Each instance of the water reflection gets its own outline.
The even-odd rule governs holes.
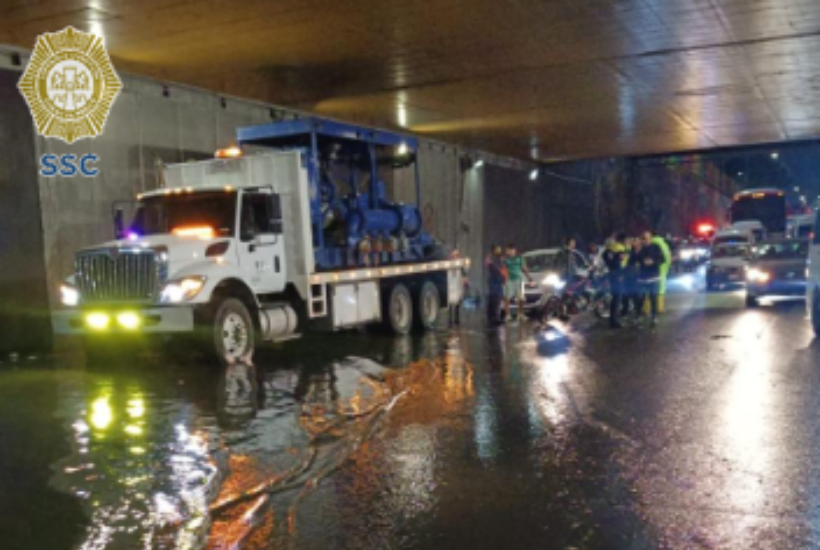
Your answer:
[[[94,376],[84,385],[73,385],[62,390],[58,415],[70,428],[73,454],[54,465],[53,486],[80,499],[90,519],[82,549],[147,546],[153,541],[164,523],[182,517],[201,517],[218,484],[218,468],[211,456],[212,434],[206,428],[188,434],[189,408],[179,403],[171,404],[158,400],[137,382]],[[187,524],[172,539],[176,548],[194,548],[202,542],[205,524]]]
[[[529,386],[530,422],[535,431],[549,433],[553,438],[557,435],[566,436],[570,427],[578,420],[578,403],[571,387],[573,374],[572,368],[578,368],[578,358],[571,364],[570,360],[571,340],[564,331],[556,327],[550,327],[536,336],[535,352],[531,358],[535,368],[532,382]]]
[[[368,358],[350,357],[342,361],[309,360],[291,369],[261,369],[248,358],[229,364],[219,373],[181,367],[138,371],[136,366],[120,371],[134,374],[87,375],[78,382],[61,387],[58,415],[70,436],[72,453],[53,465],[52,486],[82,501],[88,522],[81,549],[239,547],[255,536],[293,536],[297,533],[296,510],[316,488],[369,442],[399,399],[407,393],[406,378]],[[443,359],[439,376],[444,385],[444,401],[453,405],[472,392],[470,373],[458,355]],[[440,348],[439,339],[406,340],[387,359],[398,361]],[[398,479],[407,481],[407,492],[420,488],[420,478],[431,480],[432,472],[424,461],[409,459]],[[409,430],[400,440],[408,451],[432,452],[434,440]],[[418,507],[424,491],[412,498]]]
[[[783,391],[776,386],[776,373],[783,360],[781,348],[775,344],[771,316],[762,311],[744,311],[728,323],[729,337],[725,339],[722,361],[711,361],[710,366],[721,373],[712,393],[697,399],[698,406],[682,415],[680,402],[670,398],[664,405],[666,415],[679,421],[650,462],[646,460],[639,481],[643,496],[650,504],[645,509],[649,522],[679,548],[695,543],[698,547],[717,548],[786,548],[786,545],[768,545],[770,534],[762,531],[763,518],[778,517],[788,505],[783,499],[782,488],[790,483],[789,470],[784,463],[792,458],[784,450],[789,445],[783,415],[787,407],[782,401]],[[682,510],[680,514],[670,514],[670,510]],[[794,533],[800,530],[796,523]]]
[[[256,367],[250,360],[234,361],[226,365],[218,387],[218,400],[219,422],[220,426],[226,429],[239,430],[245,428],[258,412],[260,398]]]
[[[739,479],[734,475],[727,484],[725,495],[728,505],[736,508],[757,511],[766,506],[771,488],[770,476],[777,471],[775,461],[779,459],[777,455],[777,429],[774,416],[777,406],[772,376],[773,360],[777,353],[766,332],[765,320],[761,312],[751,311],[744,314],[733,324],[732,331],[733,337],[730,347],[735,366],[721,396],[722,403],[718,433],[719,447],[726,459],[730,460],[735,470],[742,473]]]

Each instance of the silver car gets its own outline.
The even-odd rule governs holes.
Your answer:
[[[763,296],[806,296],[806,276],[809,247],[809,241],[801,239],[772,239],[757,243],[752,249],[752,257],[746,272],[746,306],[751,307],[756,307]]]
[[[522,255],[525,264],[532,278],[532,282],[526,282],[524,290],[525,300],[523,309],[525,315],[533,316],[542,310],[551,296],[559,295],[566,285],[565,274],[567,262],[566,251],[560,248],[533,250]],[[575,262],[577,274],[584,276],[588,274],[591,266],[587,258],[578,251],[571,251],[575,256]]]

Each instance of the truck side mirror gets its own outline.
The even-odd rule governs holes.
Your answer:
[[[281,203],[281,198],[279,194],[273,193],[268,196],[269,201],[268,210],[270,218],[270,227],[271,233],[278,235],[283,233],[283,227]]]
[[[123,208],[117,207],[114,212],[113,217],[113,222],[115,234],[115,239],[121,239],[125,237],[124,216]]]

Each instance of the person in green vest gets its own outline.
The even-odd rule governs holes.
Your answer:
[[[665,298],[667,285],[666,284],[672,261],[672,257],[670,248],[666,241],[661,236],[650,231],[645,232],[651,237],[651,243],[657,245],[663,253],[663,262],[660,267],[660,279],[658,293],[658,312],[662,314],[665,310]]]
[[[506,256],[504,260],[504,264],[507,270],[507,278],[504,291],[505,307],[508,316],[506,320],[515,320],[511,313],[511,303],[514,299],[517,303],[517,317],[521,317],[523,313],[523,309],[525,301],[523,276],[525,276],[530,283],[532,279],[524,261],[522,256],[519,255],[516,248],[513,244],[508,244],[506,250]]]

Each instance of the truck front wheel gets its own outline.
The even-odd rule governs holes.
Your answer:
[[[413,303],[410,292],[404,284],[399,283],[395,285],[388,291],[383,310],[384,311],[383,318],[387,327],[393,332],[400,335],[408,334],[412,328],[413,320]]]
[[[248,356],[254,350],[255,342],[255,328],[250,313],[245,305],[240,300],[233,298],[227,298],[218,305],[213,321],[214,341],[217,356],[222,359],[235,360]]]

